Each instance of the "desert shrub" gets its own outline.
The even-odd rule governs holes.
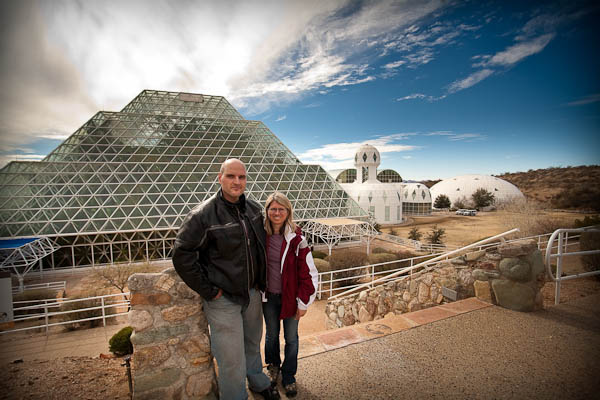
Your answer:
[[[52,299],[56,298],[57,293],[56,290],[42,289],[35,289],[31,290],[27,290],[20,293],[12,294],[13,301],[26,301],[39,300]]]
[[[349,268],[363,266],[368,264],[368,257],[365,253],[349,251],[340,251],[333,254],[329,258],[329,263],[331,267],[331,271],[335,271]],[[363,269],[357,269],[355,270],[338,272],[334,273],[333,279],[342,279],[342,280],[333,285],[337,287],[344,286],[348,286],[356,284],[360,281],[360,276],[364,273]]]
[[[375,264],[393,261],[398,259],[396,254],[390,253],[378,253],[369,255],[368,260],[370,264]],[[392,263],[374,267],[376,272],[380,272],[400,268],[400,263]]]
[[[318,272],[329,272],[331,269],[329,262],[326,261],[326,260],[319,258],[314,258],[314,262]]]
[[[427,235],[427,241],[432,244],[441,244],[443,243],[442,239],[445,235],[445,229],[441,228],[438,228],[437,225],[434,225],[431,230]]]
[[[450,199],[445,194],[441,194],[436,197],[434,204],[434,207],[440,209],[445,208],[449,208],[451,204]]]
[[[111,337],[109,341],[109,350],[117,356],[121,356],[133,353],[133,347],[130,339],[133,329],[131,326],[126,326],[120,330]]]
[[[587,186],[580,186],[562,190],[559,194],[553,197],[551,201],[553,207],[565,209],[590,209],[596,211],[600,211],[600,188]]]
[[[387,249],[380,247],[376,247],[370,252],[373,254],[388,253],[389,251]]]
[[[377,232],[381,232],[381,225],[377,223],[376,222],[373,226],[373,227]]]
[[[159,266],[148,264],[117,264],[101,267],[94,267],[94,274],[103,285],[104,288],[117,288],[121,293],[125,293],[127,288],[127,282],[130,276],[135,273],[158,272],[164,269],[164,266]]]
[[[499,209],[507,213],[502,221],[506,230],[518,227],[520,231],[516,234],[519,237],[526,237],[550,233],[560,228],[569,228],[569,224],[565,223],[562,219],[550,216],[543,211],[540,204],[534,201],[529,201],[525,199],[515,199],[515,200],[501,204]]]
[[[389,231],[389,234],[395,236],[397,235],[397,232],[396,231],[392,226]]]
[[[315,250],[311,252],[314,259],[324,259],[328,254],[322,251]]]
[[[102,303],[100,299],[90,299],[73,302],[63,302],[60,306],[60,311],[76,311],[66,314],[60,315],[62,322],[75,321],[89,318],[102,317],[102,308],[86,310],[88,308],[100,307]],[[94,320],[75,322],[64,325],[69,330],[86,329],[102,325],[102,318],[92,319]],[[98,294],[94,292],[89,292],[85,293],[82,293],[77,296],[69,298],[69,300],[83,299],[89,297],[93,297]],[[117,313],[114,307],[107,307],[105,310],[105,316]]]
[[[596,250],[600,250],[600,232],[582,232],[580,239],[580,251]],[[581,260],[584,267],[587,271],[595,271],[600,270],[600,254],[589,254],[581,256]],[[595,277],[600,279],[599,274]]]
[[[416,226],[412,228],[411,229],[408,234],[408,238],[412,240],[418,241],[422,238],[422,234]]]
[[[463,196],[456,199],[452,205],[453,208],[460,209],[469,208],[470,204],[465,196]]]
[[[600,225],[600,215],[589,217],[591,216],[585,216],[583,220],[577,219],[575,220],[574,225],[575,228],[580,228],[590,226]]]

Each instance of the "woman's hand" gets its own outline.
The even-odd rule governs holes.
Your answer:
[[[296,320],[300,320],[300,318],[306,314],[307,310],[302,310],[298,308],[296,314],[295,318]]]

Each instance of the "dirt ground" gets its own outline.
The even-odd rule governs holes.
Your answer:
[[[435,212],[431,216],[415,217],[409,217],[409,221],[401,225],[381,228],[383,232],[388,233],[393,230],[393,234],[404,239],[408,238],[409,231],[416,225],[423,236],[421,240],[426,241],[427,235],[435,225],[445,230],[444,243],[449,245],[464,246],[507,231],[515,227],[511,222],[515,219],[515,214],[504,211],[492,211],[490,212],[478,212],[476,216],[467,216],[457,215],[452,212]],[[544,212],[544,216],[555,221],[560,221],[561,227],[566,228],[571,227],[575,219],[583,219],[586,214],[567,212]]]
[[[96,399],[100,398],[113,399],[129,399],[129,392],[126,371],[121,358],[110,359],[77,357],[67,357],[59,360],[47,361],[31,361],[1,365],[4,376],[0,380],[0,399]],[[431,217],[416,217],[413,221],[424,233],[436,224],[446,230],[446,244],[463,245],[506,231],[502,213],[480,213],[475,217],[456,216],[448,213]],[[567,281],[561,285],[561,304],[600,291],[600,280],[592,278]],[[326,300],[315,302],[300,323],[299,332],[301,336],[309,335],[325,329],[325,318],[324,311]],[[97,284],[96,279],[85,275],[74,275],[67,279],[67,292],[94,288]],[[543,289],[544,307],[554,307],[554,283],[547,283]],[[572,273],[582,271],[577,259],[572,259],[565,264],[565,272]],[[406,225],[393,228],[398,236],[406,237],[412,225]],[[582,217],[576,214],[561,215],[567,222]],[[383,242],[373,246],[390,247]]]

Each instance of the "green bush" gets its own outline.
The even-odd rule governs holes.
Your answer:
[[[117,356],[121,356],[133,353],[133,347],[130,339],[133,329],[131,326],[126,326],[120,330],[111,337],[109,341],[109,350]]]
[[[70,302],[63,302],[60,306],[60,312],[69,311],[82,310],[65,314],[60,315],[63,322],[74,321],[102,316],[102,308],[87,310],[83,310],[87,308],[101,307],[101,299],[91,299],[89,300]],[[94,320],[75,322],[64,325],[69,330],[86,329],[102,325],[102,318],[92,319]],[[69,300],[81,299],[99,295],[91,291],[91,293],[81,293],[80,295],[69,298]],[[116,312],[115,307],[105,307],[105,315],[115,314]]]
[[[427,238],[428,242],[432,244],[443,244],[442,238],[445,236],[445,229],[441,228],[438,228],[437,225],[433,225],[432,229],[429,234],[428,232]]]
[[[314,259],[324,259],[328,254],[322,251],[315,250],[311,252]]]
[[[448,197],[444,194],[441,194],[436,197],[434,204],[434,207],[439,209],[448,208],[450,207],[451,203],[451,202]]]
[[[418,241],[420,241],[422,237],[422,233],[419,231],[418,227],[414,226],[416,227],[411,228],[408,235],[408,239]]]
[[[488,206],[494,204],[495,200],[495,195],[483,188],[478,188],[472,195],[472,200],[475,208],[480,209]]]
[[[582,232],[580,239],[580,251],[596,250],[600,250],[600,232]],[[581,260],[584,268],[588,271],[595,271],[600,270],[600,254],[590,254],[581,256]],[[600,276],[596,275],[596,278],[600,278]]]

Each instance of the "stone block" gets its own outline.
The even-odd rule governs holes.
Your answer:
[[[531,253],[537,249],[537,244],[535,240],[521,240],[521,241],[506,243],[501,244],[498,248],[500,255],[504,258],[511,257],[515,257],[527,255]]]
[[[361,323],[368,322],[373,320],[373,317],[366,308],[361,306],[359,310],[359,322]]]
[[[410,302],[411,298],[412,298],[410,292],[408,291],[404,291],[404,294],[403,292],[402,297],[403,301],[408,302],[406,303]]]
[[[186,353],[210,353],[210,338],[205,334],[201,334],[199,335],[195,335],[181,342],[178,347]]]
[[[456,265],[466,265],[466,261],[461,257],[458,257],[450,260],[451,264]]]
[[[167,292],[173,287],[175,283],[175,279],[174,279],[170,276],[166,274],[161,274],[161,275],[154,285],[154,289],[162,291]]]
[[[355,324],[356,320],[353,314],[351,313],[346,313],[342,319],[343,325],[346,326],[350,326]]]
[[[186,305],[176,305],[162,310],[161,314],[164,320],[171,322],[177,322],[185,320],[185,319],[198,313],[203,309],[199,304],[188,304]]]
[[[465,261],[468,262],[473,262],[478,260],[484,256],[485,254],[485,250],[479,250],[481,251],[476,251],[465,255]]]
[[[133,292],[140,291],[150,291],[153,287],[160,274],[152,273],[136,273],[131,275],[128,279],[127,284],[128,289]]]
[[[148,311],[144,310],[131,310],[128,314],[129,325],[133,327],[136,332],[140,332],[148,328],[153,325],[153,317]]]
[[[373,299],[369,298],[366,303],[366,308],[370,315],[373,316],[375,315],[377,307],[377,305]]]
[[[524,260],[517,258],[506,258],[501,261],[499,265],[499,269],[503,276],[512,280],[522,282],[530,281],[532,277],[530,265]]]
[[[417,299],[419,303],[424,303],[428,300],[430,292],[430,288],[425,283],[421,282],[419,285]]]
[[[490,284],[488,281],[476,280],[474,283],[475,296],[480,300],[490,303],[493,303]]]
[[[189,397],[194,398],[201,398],[209,394],[213,389],[213,381],[211,373],[198,373],[200,374],[195,374],[188,377],[185,387],[186,393]]]
[[[182,298],[183,299],[196,299],[200,300],[200,295],[190,288],[189,287],[188,285],[183,282],[179,282],[178,284],[177,282],[177,289],[176,289],[178,296]]]
[[[345,314],[345,309],[343,305],[339,305],[341,306],[338,306],[337,311],[338,316],[343,319]]]
[[[146,330],[142,332],[135,332],[131,337],[131,341],[134,346],[139,345],[141,346],[165,341],[176,336],[187,334],[190,328],[186,325],[167,325],[156,328]]]
[[[154,368],[161,365],[164,362],[170,358],[171,354],[166,344],[161,344],[156,346],[140,347],[136,348],[132,358],[133,364],[133,369],[139,372],[148,369],[149,367]]]
[[[134,382],[134,393],[149,391],[151,390],[168,387],[180,379],[182,372],[177,368],[167,368],[165,369],[156,369],[153,373],[141,375],[136,375]]]
[[[535,306],[536,294],[534,290],[529,286],[521,283],[503,279],[497,279],[492,281],[492,288],[498,305],[510,309],[517,311],[533,311]]]
[[[149,294],[137,293],[132,294],[130,302],[131,306],[140,305],[158,305],[169,304],[171,301],[171,296],[166,293]]]

